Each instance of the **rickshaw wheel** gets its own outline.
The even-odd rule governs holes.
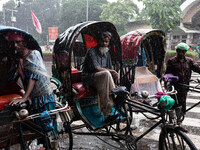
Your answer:
[[[48,137],[48,135],[44,133],[44,137],[40,138],[43,139],[43,143],[45,144],[40,145],[42,144],[38,143],[38,139],[31,140],[27,141],[24,141],[24,145],[23,143],[20,143],[20,148],[23,150],[25,149],[30,150],[35,149],[39,149],[43,147],[47,150],[50,150],[51,149],[50,140]]]
[[[73,138],[71,126],[70,119],[69,121],[68,114],[66,112],[63,112],[59,113],[59,116],[57,116],[57,122],[58,128],[59,140],[57,140],[63,143],[64,143],[65,149],[68,150],[72,150],[73,146]],[[62,108],[62,104],[58,102],[56,102],[56,107],[58,108]]]
[[[132,122],[132,119],[133,115],[132,108],[129,104],[125,104],[126,112],[127,110],[127,115],[123,116],[128,118],[125,118],[125,121],[123,122],[121,122],[122,125],[124,123],[125,124],[124,128],[121,124],[120,126],[120,119],[119,122],[119,124],[118,122],[117,127],[118,131],[123,132],[121,131],[125,131],[126,135],[127,134],[129,129],[128,126],[128,122],[130,126]]]
[[[110,134],[112,132],[116,133],[119,134],[117,133],[123,134],[121,133],[125,134],[129,134],[131,131],[130,124],[131,126],[132,121],[132,117],[133,115],[131,106],[128,104],[124,104],[124,106],[125,107],[121,108],[120,114],[121,114],[119,118],[118,118],[112,122],[108,124],[107,129],[108,134]]]

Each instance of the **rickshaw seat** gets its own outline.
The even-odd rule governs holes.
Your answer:
[[[72,83],[72,87],[74,88],[76,95],[77,93],[77,98],[81,98],[85,97],[92,96],[95,94],[95,90],[91,88],[87,89],[85,88],[81,79],[81,73],[83,72],[79,71],[77,71],[79,72],[75,71],[71,73],[72,77],[71,75]]]
[[[3,110],[4,110],[4,106],[8,104],[14,99],[22,97],[21,95],[17,94],[9,94],[5,95],[1,95],[0,98],[0,111]]]
[[[73,69],[71,75],[71,79],[72,85],[73,83],[82,82],[81,79],[81,73],[83,72],[79,71],[75,71]]]
[[[11,100],[22,97],[23,93],[22,89],[20,87],[17,83],[2,83],[3,86],[1,87],[0,92],[0,111],[3,110],[4,110],[4,106],[10,103],[11,101]]]
[[[77,98],[81,98],[90,96],[94,96],[95,94],[95,89],[93,88],[86,89],[83,84],[83,82],[76,82],[78,83],[73,83],[72,86],[74,89],[77,95]]]
[[[149,95],[153,95],[158,92],[162,92],[162,89],[159,81],[157,77],[146,68],[148,67],[136,67],[135,70],[135,78],[134,82],[131,86],[130,94],[131,92],[131,94],[135,92],[141,93],[143,90],[147,90],[149,93]]]

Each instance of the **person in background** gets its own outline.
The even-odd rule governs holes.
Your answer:
[[[172,83],[177,91],[177,100],[174,106],[175,108],[179,107],[182,111],[183,115],[184,115],[186,108],[186,100],[189,89],[182,86],[179,84],[185,84],[189,85],[189,81],[191,78],[192,71],[199,73],[200,73],[200,66],[196,63],[192,60],[194,59],[185,56],[186,52],[189,50],[189,46],[185,43],[180,43],[175,47],[176,51],[176,56],[175,56],[171,58],[167,61],[166,70],[165,74],[173,74],[174,76],[178,76],[179,80],[176,82],[174,82]],[[172,98],[176,99],[175,97]]]
[[[113,78],[117,80],[118,80],[119,76],[117,72],[116,71],[112,69],[112,64],[110,55],[109,50],[109,46],[112,36],[110,32],[102,32],[97,40],[97,46],[95,47],[90,48],[87,52],[85,60],[83,64],[83,66],[82,79],[86,88],[90,87],[94,87],[97,91],[98,97],[98,101],[99,109],[101,114],[104,114],[105,118],[105,122],[110,121],[108,120],[112,119],[117,116],[111,116],[108,114],[112,112],[112,106],[114,105],[111,94],[111,90],[115,88],[115,86]]]

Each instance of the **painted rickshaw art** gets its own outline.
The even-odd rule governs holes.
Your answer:
[[[121,37],[122,54],[122,58],[125,63],[133,63],[137,66],[145,66],[154,74],[160,78],[163,74],[163,69],[165,54],[166,41],[165,40],[165,34],[163,31],[155,29],[139,29],[130,32],[122,36]]]
[[[165,34],[163,31],[155,29],[139,29],[132,31],[122,36],[121,35],[122,56],[123,64],[131,65],[134,69],[134,70],[131,77],[133,78],[127,79],[131,82],[128,86],[131,93],[133,93],[136,91],[140,93],[144,90],[147,90],[151,94],[162,91],[160,84],[158,83],[160,78],[163,76],[164,71],[165,49]],[[129,71],[124,71],[127,72]]]

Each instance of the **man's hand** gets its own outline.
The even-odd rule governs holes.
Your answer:
[[[98,67],[96,71],[98,72],[99,71],[109,71],[114,79],[117,80],[119,79],[119,75],[116,71],[112,69],[102,68],[100,67],[99,69]]]
[[[117,80],[119,79],[119,74],[114,70],[112,70],[111,73],[114,79]]]
[[[9,105],[14,106],[14,105],[23,103],[27,101],[29,99],[25,98],[17,98],[19,99],[15,99],[10,102]]]

